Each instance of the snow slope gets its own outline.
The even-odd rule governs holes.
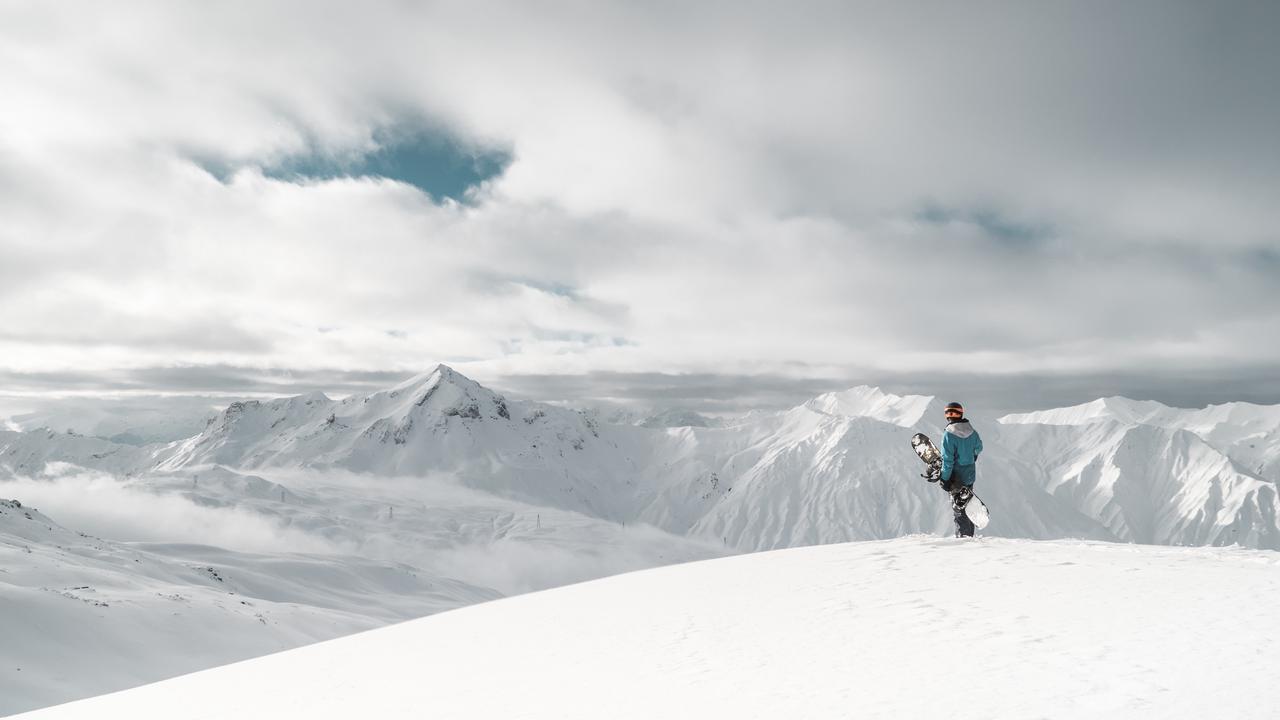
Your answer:
[[[480,605],[22,716],[34,720],[285,717],[470,718],[918,718],[1270,718],[1280,703],[1273,662],[1280,626],[1273,604],[1280,595],[1280,554],[1233,548],[1170,548],[1072,541],[958,540],[908,537],[890,541],[821,546],[740,556],[639,572]]]
[[[1115,539],[1131,542],[1185,545],[1240,545],[1280,550],[1280,510],[1275,483],[1247,472],[1228,455],[1191,431],[1103,419],[1080,426],[1014,426],[1000,429],[1001,445],[1018,456],[1036,459],[1028,471],[1043,489],[1099,522]]]
[[[443,578],[431,577],[415,568],[356,557],[339,558],[297,553],[254,554],[197,545],[116,543],[63,528],[37,510],[8,500],[0,502],[0,681],[0,715],[132,686],[498,597],[498,592]]]
[[[1142,542],[1224,545],[1233,543],[1280,550],[1280,504],[1276,487],[1280,480],[1280,407],[1233,403],[1198,409],[1173,408],[1154,402],[1111,397],[1081,405],[1001,418],[1001,443],[1022,457],[1033,458],[1045,488],[1059,497],[1068,497],[1087,514],[1097,518],[1120,540]]]
[[[498,597],[666,563],[716,556],[722,550],[645,527],[626,527],[573,512],[530,505],[463,487],[445,478],[389,478],[316,471],[256,475],[208,465],[123,479],[53,462],[40,476],[0,481],[0,493],[19,494],[32,502],[0,508],[0,677],[0,715],[115,690]],[[29,506],[58,508],[57,516],[114,541],[67,529]]]

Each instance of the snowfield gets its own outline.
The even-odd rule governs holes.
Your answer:
[[[292,487],[280,501],[281,486],[257,477],[205,468],[194,486],[190,480],[162,476],[124,486],[108,477],[54,476],[0,486],[41,497],[41,506],[59,505],[79,523],[97,523],[95,531],[131,541],[119,542],[68,529],[31,506],[0,500],[0,716],[120,689],[512,594],[693,558],[713,557],[723,551],[648,528],[626,528],[568,512],[527,506],[421,477],[416,482],[310,474],[303,478],[285,477]],[[165,536],[193,538],[186,542],[159,542]]]
[[[1280,703],[1280,684],[1273,682],[1280,635],[1280,554],[1237,548],[1174,548],[1074,541],[912,538],[811,547],[738,556],[632,573],[478,605],[27,715],[32,720],[187,718],[238,720],[247,717],[356,718],[805,718],[1271,718]]]
[[[430,575],[418,568],[361,558],[280,552],[267,554],[237,552],[201,545],[117,543],[65,529],[41,513],[11,501],[0,501],[0,654],[4,692],[0,697],[0,713],[10,713],[101,693],[372,628],[500,596],[496,591]]]

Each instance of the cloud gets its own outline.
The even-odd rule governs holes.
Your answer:
[[[582,7],[276,3],[249,6],[136,4],[125,10],[86,3],[72,13],[35,6],[0,10],[0,91],[14,112],[0,135],[0,300],[7,309],[0,364],[11,373],[101,373],[110,380],[156,367],[290,368],[297,372],[414,372],[443,359],[480,378],[604,372],[852,377],[961,372],[1123,377],[1136,367],[1192,376],[1227,392],[1224,376],[1266,363],[1280,352],[1277,272],[1280,96],[1268,90],[1280,66],[1274,5],[1255,4],[1220,14],[1195,3],[925,6],[813,2],[797,10],[763,3],[657,7],[615,3]],[[458,180],[447,190],[368,163],[424,127],[456,148],[501,149],[507,166]],[[300,172],[322,158],[354,170]],[[462,189],[469,204],[440,201]]]
[[[1261,404],[1280,404],[1280,382],[1271,363],[1237,368],[1226,378],[1215,370],[1176,368],[1137,369],[1124,372],[1067,372],[981,373],[961,369],[945,371],[869,370],[843,377],[821,377],[800,372],[800,377],[780,374],[734,375],[724,373],[686,374],[597,372],[579,375],[533,375],[496,378],[494,384],[513,394],[549,402],[568,398],[575,403],[609,408],[618,405],[647,410],[682,408],[708,413],[730,414],[752,409],[777,410],[794,407],[820,394],[866,384],[895,394],[936,396],[945,401],[961,398],[976,417],[991,419],[1010,413],[1076,405],[1102,397],[1121,395],[1141,400],[1154,400],[1176,407],[1199,408],[1228,399]]]
[[[122,541],[203,544],[246,552],[340,553],[345,549],[321,537],[281,525],[269,517],[242,508],[199,505],[181,495],[151,493],[106,474],[53,464],[46,469],[46,478],[17,477],[0,482],[0,487],[7,496],[19,498],[24,504],[36,507],[62,526],[111,540]]]
[[[314,504],[297,523],[312,526],[337,545],[363,557],[412,565],[440,576],[459,579],[510,594],[539,590],[608,575],[722,554],[723,547],[673,535],[644,524],[616,525],[569,511],[530,505],[462,485],[451,475],[416,477],[377,477],[335,470],[282,470],[271,471],[269,478],[302,490],[312,500],[322,500],[326,510],[318,512]],[[383,511],[394,507],[394,520]]]
[[[35,372],[16,372],[0,370],[0,384],[9,392],[19,391],[28,395],[85,395],[95,393],[122,397],[191,394],[207,394],[212,402],[219,397],[276,396],[313,390],[339,395],[383,389],[393,386],[406,378],[406,373],[391,371],[351,371],[337,368],[301,369],[221,365],[204,365],[144,367],[106,371],[94,369]]]

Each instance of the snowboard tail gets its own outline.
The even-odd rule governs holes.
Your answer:
[[[975,529],[983,529],[989,524],[989,515],[987,507],[976,495],[972,495],[964,508],[965,514],[974,525]]]

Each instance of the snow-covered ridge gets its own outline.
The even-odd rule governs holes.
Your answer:
[[[1241,402],[1213,405],[1200,409],[1187,409],[1171,407],[1152,401],[1138,401],[1120,397],[1110,397],[1075,406],[1000,417],[1001,424],[1082,426],[1094,423],[1116,423],[1124,425],[1146,425],[1173,430],[1188,430],[1236,462],[1246,472],[1275,482],[1280,480],[1280,406],[1267,406]]]
[[[1268,656],[1280,639],[1280,617],[1272,606],[1280,591],[1280,555],[1240,549],[1189,549],[1074,542],[968,541],[911,537],[890,541],[790,549],[644,571],[485,604],[31,714],[31,720],[182,717],[198,701],[201,718],[235,720],[246,716],[328,718],[616,718],[715,717],[890,718],[1157,717],[1166,719],[1267,718],[1280,699]]]
[[[1078,425],[1093,422],[1111,420],[1129,423],[1140,423],[1164,414],[1173,413],[1174,409],[1154,401],[1137,401],[1122,397],[1108,397],[1075,406],[1018,414],[1009,414],[998,419],[1000,423],[1010,424]]]
[[[933,396],[899,396],[886,393],[875,387],[859,386],[843,391],[823,394],[805,403],[804,408],[833,415],[872,418],[903,427],[913,427],[929,419],[936,421],[943,407]]]

